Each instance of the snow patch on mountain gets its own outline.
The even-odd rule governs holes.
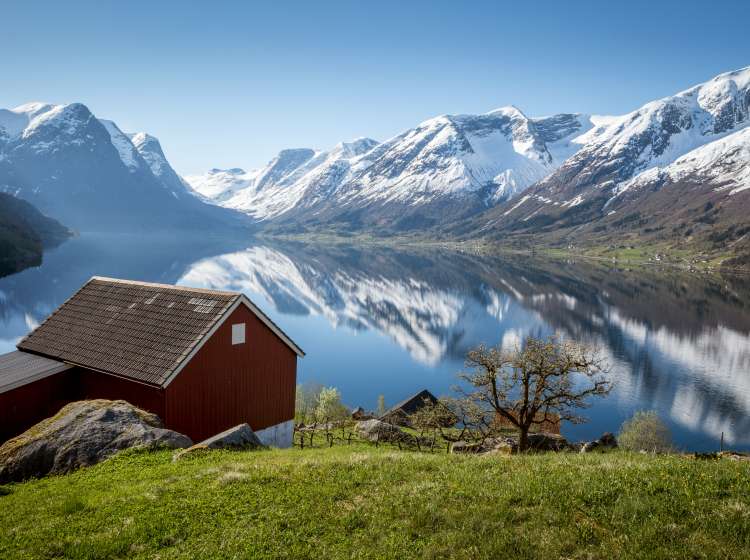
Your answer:
[[[238,192],[252,185],[258,173],[257,169],[248,173],[241,168],[223,169],[214,168],[202,175],[191,175],[183,177],[193,190],[202,196],[218,204],[224,203],[231,198]]]
[[[750,127],[746,127],[736,132],[695,149],[678,158],[668,166],[651,168],[639,174],[630,180],[620,184],[614,191],[615,198],[628,190],[641,188],[657,183],[674,183],[687,179],[716,185],[717,190],[731,189],[730,195],[750,188]]]
[[[138,152],[127,135],[120,130],[114,122],[104,119],[99,119],[109,134],[113,145],[118,152],[122,161],[132,173],[140,167],[140,160]]]
[[[30,119],[28,124],[24,129],[21,135],[22,139],[28,139],[41,132],[58,135],[60,142],[84,143],[82,139],[76,137],[79,131],[87,125],[89,118],[94,118],[86,107],[78,102],[64,105],[33,104],[29,106],[22,106]]]
[[[128,133],[127,135],[130,141],[139,154],[146,162],[153,173],[158,176],[165,172],[169,165],[159,143],[158,139],[144,132],[137,133]]]

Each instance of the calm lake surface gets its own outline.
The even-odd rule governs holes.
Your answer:
[[[574,440],[598,437],[603,431],[617,431],[622,421],[640,409],[655,409],[669,425],[677,445],[690,450],[718,449],[720,433],[733,448],[750,450],[750,278],[722,277],[652,269],[628,271],[606,264],[546,261],[528,258],[483,258],[444,251],[320,246],[241,239],[169,238],[85,234],[47,253],[42,266],[0,279],[0,351],[6,352],[93,274],[245,292],[309,353],[300,363],[299,381],[337,386],[348,405],[374,409],[380,393],[390,405],[426,387],[437,395],[449,393],[468,349],[478,344],[511,344],[528,334],[543,335],[555,332],[599,346],[609,362],[615,387],[610,397],[592,402],[587,424],[563,427],[563,434]]]

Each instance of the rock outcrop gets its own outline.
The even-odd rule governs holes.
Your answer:
[[[572,449],[572,447],[564,437],[558,434],[539,432],[541,433],[529,433],[528,438],[529,450],[540,451],[562,451]]]
[[[368,420],[357,422],[355,430],[359,436],[373,442],[389,442],[404,441],[408,437],[397,426],[375,419]]]
[[[186,449],[181,450],[173,456],[173,460],[178,460],[187,454],[191,454],[197,451],[215,449],[256,449],[264,446],[258,437],[247,423],[243,423],[213,436]]]
[[[604,451],[602,450],[617,448],[618,444],[616,438],[612,433],[606,432],[599,439],[583,443],[580,449],[580,453],[587,453],[597,450]]]
[[[0,483],[24,480],[49,474],[59,474],[72,471],[80,467],[93,465],[124,449],[137,447],[148,448],[165,447],[174,449],[190,447],[193,442],[185,435],[164,428],[158,416],[140,409],[122,400],[113,401],[100,399],[74,402],[62,408],[56,415],[37,424],[25,432],[0,446]]]

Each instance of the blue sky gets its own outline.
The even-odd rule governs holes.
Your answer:
[[[445,113],[483,112],[512,103],[531,116],[560,112],[625,113],[652,99],[668,95],[725,71],[750,65],[750,2],[656,2],[390,2],[205,2],[151,1],[42,2],[5,0],[1,9],[4,53],[0,60],[0,107],[12,107],[31,100],[86,103],[98,116],[115,120],[125,131],[146,131],[158,136],[177,171],[190,174],[214,167],[259,167],[283,147],[325,148],[362,135],[383,140],[430,117]]]

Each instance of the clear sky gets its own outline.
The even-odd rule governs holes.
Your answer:
[[[10,108],[31,100],[86,103],[98,117],[113,119],[126,131],[146,131],[158,137],[176,170],[187,175],[215,167],[257,167],[286,147],[328,148],[340,141],[367,135],[381,141],[430,117],[446,113],[479,113],[512,103],[532,117],[559,112],[623,113],[726,71],[750,65],[750,1],[707,1],[585,2],[563,1],[474,2],[462,1],[292,2],[85,1],[49,2],[4,0],[0,9],[3,51],[0,61],[0,107]]]

